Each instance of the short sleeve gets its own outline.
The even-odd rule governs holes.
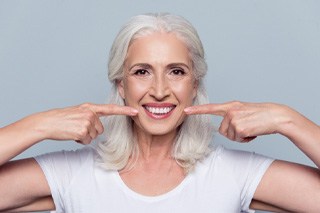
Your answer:
[[[262,178],[266,171],[274,160],[268,157],[252,152],[240,151],[224,149],[223,147],[223,157],[226,164],[230,165],[231,171],[234,176],[238,186],[239,186],[241,202],[241,207],[243,212],[250,212],[249,206],[253,198],[253,196]]]
[[[42,155],[35,157],[36,162],[37,161],[44,173],[51,191],[52,196],[56,207],[56,212],[64,212],[64,197],[73,179],[77,174],[80,170],[81,167],[88,163],[88,161],[93,161],[94,151],[92,147],[87,146],[87,147],[74,151],[62,151],[50,153]]]

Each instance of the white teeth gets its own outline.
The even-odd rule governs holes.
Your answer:
[[[171,111],[174,107],[152,107],[146,106],[145,108],[150,112],[154,114],[165,114]]]

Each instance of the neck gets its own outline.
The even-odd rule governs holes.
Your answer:
[[[144,131],[136,129],[136,136],[140,151],[140,156],[141,160],[147,161],[154,160],[160,160],[171,158],[171,155],[174,142],[177,133],[177,129],[165,135],[153,135],[149,134]]]

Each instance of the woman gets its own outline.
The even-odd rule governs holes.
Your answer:
[[[320,178],[319,169],[271,159],[252,153],[228,150],[210,145],[212,129],[209,114],[224,117],[218,132],[233,141],[248,142],[261,135],[278,133],[287,137],[319,167],[320,163],[320,132],[319,127],[297,112],[286,106],[271,103],[257,104],[234,102],[219,104],[208,104],[202,80],[207,70],[202,45],[194,28],[183,18],[168,14],[150,14],[133,17],[121,30],[116,38],[110,53],[109,66],[109,78],[113,84],[115,92],[110,105],[83,104],[78,106],[38,113],[27,117],[0,130],[0,210],[5,211],[30,211],[55,209],[59,212],[235,212],[248,212],[249,208],[279,211],[316,212],[320,211]],[[12,158],[33,145],[45,139],[64,140],[73,140],[83,144],[88,144],[105,131],[104,141],[73,152],[60,152],[39,156],[35,158],[8,162]],[[102,124],[99,117],[108,118]]]

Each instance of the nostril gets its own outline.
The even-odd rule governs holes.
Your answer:
[[[165,76],[158,76],[154,78],[152,86],[150,87],[149,94],[153,97],[158,101],[161,101],[170,95],[170,88],[169,88],[165,78]]]

